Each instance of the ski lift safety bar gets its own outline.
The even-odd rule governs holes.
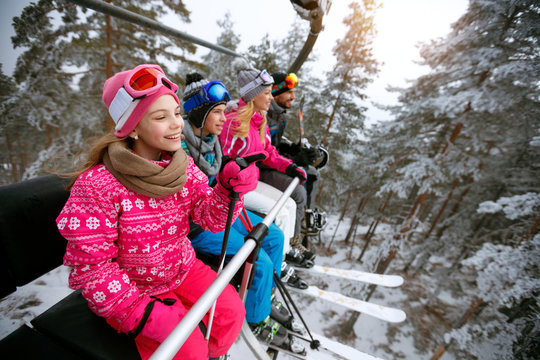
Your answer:
[[[148,360],[168,360],[172,359],[201,320],[206,314],[214,302],[231,280],[257,245],[256,241],[249,237],[251,233],[246,236],[247,241],[244,244],[223,269],[221,273],[208,288],[151,356]],[[266,216],[261,223],[269,227],[299,182],[299,178],[294,178],[282,195]],[[258,360],[268,360],[267,355],[256,354],[254,350],[254,354]],[[240,290],[241,294],[245,293],[245,285],[244,281]]]
[[[100,0],[67,0],[73,3],[96,11],[108,15],[131,22],[138,25],[166,34],[179,39],[188,41],[234,57],[242,57],[242,56],[227,48],[209,42],[180,31],[143,16],[114,5],[105,2]]]

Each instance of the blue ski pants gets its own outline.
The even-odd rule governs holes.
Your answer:
[[[273,280],[273,273],[274,269],[280,276],[283,257],[284,236],[281,229],[272,223],[260,249],[256,263],[256,268],[253,280],[252,285],[247,294],[245,303],[246,315],[246,320],[250,323],[258,323],[262,321],[270,314],[271,308],[271,295],[272,287],[276,285]],[[214,233],[208,231],[204,231],[191,240],[192,245],[196,250],[207,254],[220,255],[223,240],[224,232]],[[227,255],[234,255],[241,247],[244,243],[244,237],[249,233],[239,218],[231,226],[227,247]],[[253,227],[264,220],[261,217],[247,210],[248,216]]]

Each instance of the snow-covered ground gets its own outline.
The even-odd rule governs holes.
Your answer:
[[[344,307],[292,291],[291,293],[311,331],[382,359],[429,359],[433,353],[420,354],[413,345],[412,329],[407,320],[398,324],[390,324],[366,315],[360,315],[354,326],[354,334],[347,340],[338,337],[336,326],[350,318],[351,312]],[[20,288],[13,294],[0,301],[0,338],[4,337],[21,325],[29,321],[70,293],[67,286],[68,268],[60,267],[25,286]],[[329,216],[328,224],[323,234],[323,244],[319,246],[316,264],[347,269],[366,270],[355,260],[361,251],[358,247],[354,249],[351,261],[347,257],[351,249],[342,242],[350,225],[350,220],[343,221],[339,226],[332,248],[336,251],[331,256],[321,249],[329,243],[338,222],[336,216]],[[318,287],[350,296],[362,293],[363,284],[328,276],[321,276],[299,273],[309,283]],[[399,288],[395,289],[378,287],[369,302],[404,309],[405,296]],[[249,350],[240,338],[231,350],[232,359],[244,359]],[[364,254],[365,263],[376,250],[375,245]],[[358,234],[366,234],[367,227],[358,228]],[[290,359],[285,355],[279,355],[279,359]],[[441,359],[448,360],[453,359],[447,355]],[[385,231],[384,226],[380,226],[379,231]]]

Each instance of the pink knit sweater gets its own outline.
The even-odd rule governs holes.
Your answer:
[[[225,226],[229,202],[228,191],[219,185],[209,188],[207,176],[193,164],[193,160],[189,158],[186,184],[180,192],[160,198],[153,198],[130,191],[123,185],[101,164],[80,175],[73,186],[69,199],[57,219],[57,226],[61,233],[68,241],[64,264],[73,268],[69,278],[69,286],[74,289],[82,289],[82,293],[95,313],[106,318],[113,327],[124,332],[132,331],[137,325],[151,296],[167,292],[179,286],[195,260],[195,254],[187,235],[189,231],[189,216],[205,229],[215,232],[223,230]],[[243,196],[235,208],[235,218],[243,205]],[[162,167],[168,164],[158,162]]]

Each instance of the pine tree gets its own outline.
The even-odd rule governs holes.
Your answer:
[[[249,46],[247,51],[245,55],[251,65],[260,70],[267,69],[265,70],[270,71],[268,69],[278,69],[278,58],[276,52],[273,48],[273,44],[268,33],[264,35],[259,44]]]
[[[233,59],[230,55],[224,54],[211,50],[208,54],[202,57],[202,61],[206,66],[207,73],[206,76],[209,80],[213,79],[222,81],[226,86],[232,99],[238,98],[238,93],[236,76],[231,69],[231,63]],[[227,12],[222,20],[219,20],[217,23],[221,30],[216,43],[219,45],[236,52],[242,38],[234,32],[234,24],[231,18],[231,14]]]
[[[538,271],[527,261],[514,260],[532,249],[524,245],[537,231],[540,221],[534,212],[520,219],[511,219],[496,213],[476,212],[482,202],[538,192],[540,169],[535,161],[540,154],[534,140],[540,127],[538,78],[540,70],[538,25],[540,21],[540,8],[536,1],[471,0],[467,11],[452,27],[451,33],[444,38],[434,40],[421,48],[421,56],[432,71],[416,80],[411,87],[401,90],[400,104],[392,109],[396,119],[385,124],[372,134],[370,141],[383,160],[368,167],[379,176],[380,198],[391,191],[403,200],[393,201],[393,206],[408,205],[405,218],[394,218],[394,233],[379,250],[379,255],[373,258],[375,269],[393,260],[398,249],[401,263],[411,276],[418,277],[418,285],[430,290],[421,294],[422,300],[407,311],[417,334],[429,334],[429,339],[417,339],[425,349],[427,343],[444,343],[443,338],[455,338],[450,347],[440,347],[433,359],[438,359],[445,350],[454,352],[458,358],[507,358],[513,354],[523,359],[534,354],[535,348],[530,344],[539,334],[534,330],[539,308],[528,306],[538,294],[538,287],[534,284],[530,291],[513,291],[510,284],[502,282],[497,289],[475,289],[475,285],[494,275],[485,273],[476,280],[466,268],[483,254],[481,249],[500,249],[491,252],[490,259],[503,262],[498,268],[530,275]],[[503,310],[496,299],[511,293],[517,296],[512,301],[508,300]],[[442,297],[442,293],[453,294],[457,303],[449,303]],[[501,257],[492,254],[497,251],[515,254]],[[416,301],[419,294],[410,294]],[[509,317],[500,313],[518,314]],[[476,343],[473,347],[467,337]]]
[[[142,63],[159,63],[174,82],[180,78],[165,65],[169,63],[192,62],[185,56],[196,49],[192,44],[161,35],[154,31],[83,8],[62,0],[48,1],[42,0],[26,7],[19,17],[14,18],[15,35],[12,39],[14,47],[21,47],[26,50],[18,59],[13,77],[18,85],[18,91],[13,94],[13,102],[17,104],[11,111],[27,114],[26,118],[33,132],[24,134],[24,139],[18,148],[27,158],[26,166],[20,170],[26,171],[25,177],[32,177],[42,172],[42,165],[61,154],[67,157],[79,151],[89,137],[112,129],[112,124],[101,101],[102,86],[106,78],[117,72]],[[152,19],[158,19],[166,14],[174,13],[185,21],[189,21],[189,13],[182,2],[138,1],[118,1],[111,3]],[[13,136],[23,137],[14,131]],[[63,167],[70,165],[58,163]]]
[[[294,21],[290,26],[287,35],[282,39],[278,39],[274,41],[273,46],[276,56],[277,69],[269,68],[270,72],[281,71],[286,72],[293,63],[300,51],[309,34],[310,28],[309,23],[298,16],[296,16]],[[316,45],[297,73],[299,79],[306,79],[309,75],[310,65],[317,58]]]
[[[296,73],[299,82],[295,91],[296,99],[292,107],[287,113],[287,118],[288,124],[284,133],[285,137],[294,142],[298,142],[300,137],[298,111],[300,102],[303,96],[306,102],[311,102],[316,97],[319,90],[317,85],[321,83],[321,79],[317,78],[312,71],[312,64],[317,58],[316,45],[313,50]],[[309,33],[309,23],[297,16],[291,25],[287,34],[283,39],[278,39],[273,42],[273,50],[276,55],[276,68],[268,68],[268,72],[286,72],[297,57]],[[304,137],[309,140],[311,145],[316,145],[318,142],[316,130],[317,123],[304,116]],[[303,108],[305,112],[309,105],[306,104]]]
[[[11,110],[14,105],[11,95],[18,89],[12,79],[4,74],[2,70],[2,64],[0,64],[0,80],[3,85],[0,91],[0,113],[4,114],[0,118],[0,132],[2,135],[0,139],[1,148],[0,163],[4,165],[0,167],[0,184],[6,184],[12,182],[16,182],[20,180],[20,174],[23,164],[20,162],[24,160],[16,150],[18,139],[14,138],[12,134],[24,131],[24,123],[17,118]]]
[[[347,27],[347,31],[344,37],[337,42],[333,50],[337,62],[330,71],[326,72],[326,78],[306,104],[306,117],[313,122],[313,136],[324,144],[329,149],[331,161],[325,172],[330,176],[323,175],[322,187],[320,203],[326,203],[328,207],[335,206],[338,193],[350,187],[357,182],[356,171],[357,167],[361,166],[363,137],[363,124],[366,107],[361,105],[362,101],[366,99],[365,90],[378,71],[378,64],[372,53],[372,45],[375,35],[373,17],[378,6],[377,1],[373,0],[365,0],[360,3],[352,2],[349,6],[352,12],[343,20]]]

